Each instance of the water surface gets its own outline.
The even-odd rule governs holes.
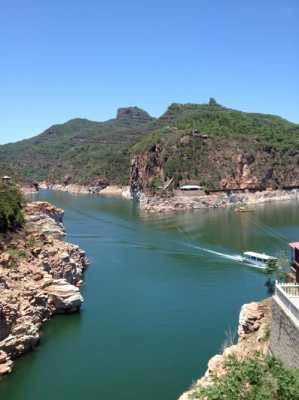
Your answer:
[[[267,294],[264,286],[265,278],[263,273],[225,258],[199,250],[198,246],[234,255],[247,250],[264,251],[273,255],[286,254],[288,240],[296,240],[299,236],[299,216],[297,212],[297,203],[283,203],[259,207],[254,213],[235,214],[230,210],[205,210],[190,214],[170,215],[142,215],[130,201],[106,197],[75,196],[65,193],[43,191],[39,195],[40,199],[49,201],[65,210],[65,223],[68,240],[79,245],[87,251],[91,264],[85,278],[86,284],[83,289],[85,301],[81,314],[57,317],[46,324],[40,347],[17,362],[13,373],[0,382],[0,398],[10,400],[77,400],[82,399],[137,400],[175,400],[185,390],[205,371],[208,359],[220,350],[225,338],[225,331],[235,331],[240,307],[244,303],[264,298]]]

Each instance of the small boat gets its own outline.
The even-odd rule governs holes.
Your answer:
[[[240,213],[247,212],[251,212],[255,210],[251,209],[250,209],[246,207],[241,206],[243,207],[241,207],[235,208],[235,212]]]
[[[264,253],[259,253],[251,251],[247,251],[249,252],[243,252],[242,262],[246,263],[251,264],[257,267],[265,269],[267,268],[267,264],[271,261],[273,261],[277,262],[278,260],[277,258],[267,255]]]

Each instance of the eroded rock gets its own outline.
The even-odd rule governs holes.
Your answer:
[[[26,222],[23,230],[5,238],[1,244],[2,251],[0,258],[0,376],[11,372],[13,365],[13,360],[36,347],[40,341],[41,329],[43,323],[56,313],[66,313],[78,311],[83,301],[79,288],[82,284],[83,271],[87,267],[88,263],[85,252],[77,246],[64,242],[63,211],[45,202],[36,202],[27,205],[25,211]]]

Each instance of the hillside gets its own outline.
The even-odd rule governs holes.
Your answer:
[[[78,118],[59,125],[54,125],[36,137],[15,143],[0,146],[0,170],[26,181],[41,181],[47,179],[53,182],[61,182],[66,178],[77,183],[93,183],[98,179],[116,183],[124,183],[128,182],[129,160],[128,148],[137,141],[140,136],[154,129],[155,120],[144,111],[136,107],[118,109],[117,118],[104,122],[96,122]]]
[[[153,192],[157,191],[172,179],[172,187],[176,187],[181,183],[191,182],[204,186],[207,190],[230,189],[261,189],[299,186],[299,126],[276,116],[253,113],[247,113],[225,108],[213,102],[208,105],[183,105],[173,104],[161,118],[171,121],[170,125],[142,138],[133,148],[134,160],[131,173],[131,185],[135,191]]]
[[[53,126],[38,136],[12,144],[0,146],[0,169],[3,173],[15,176],[22,180],[31,181],[69,182],[84,184],[97,184],[101,182],[117,184],[128,184],[130,177],[130,158],[134,158],[131,174],[131,185],[143,191],[156,191],[172,178],[172,188],[183,182],[195,182],[210,189],[260,188],[290,186],[299,186],[299,126],[277,116],[253,113],[247,113],[226,108],[216,103],[213,98],[208,104],[172,104],[162,116],[156,119],[137,107],[122,108],[118,110],[116,118],[105,122],[96,122],[83,119],[74,119],[63,124]]]

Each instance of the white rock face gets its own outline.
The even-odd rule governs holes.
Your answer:
[[[53,280],[49,286],[44,289],[47,294],[48,294],[50,299],[53,303],[55,307],[57,313],[64,312],[73,312],[78,310],[83,302],[83,298],[81,294],[79,289],[75,286],[70,284],[64,279],[60,279],[56,280]]]
[[[68,192],[74,194],[90,194],[114,196],[120,196],[127,199],[132,199],[131,191],[129,186],[109,185],[105,187],[97,186],[91,186],[75,184],[47,184],[46,182],[42,182],[38,185],[40,189],[49,189],[59,191]]]
[[[132,198],[132,196],[130,186],[125,186],[127,187],[123,187],[122,190],[121,196],[126,199],[131,200]]]
[[[202,193],[192,194],[181,193],[173,196],[164,197],[147,195],[143,193],[139,193],[138,197],[140,209],[147,212],[156,212],[160,213],[175,212],[208,208],[220,208],[244,205],[252,205],[270,202],[294,200],[299,200],[299,189],[293,189],[291,190],[272,190],[258,191],[253,193],[249,192],[242,192],[229,194],[222,192],[207,195]]]

